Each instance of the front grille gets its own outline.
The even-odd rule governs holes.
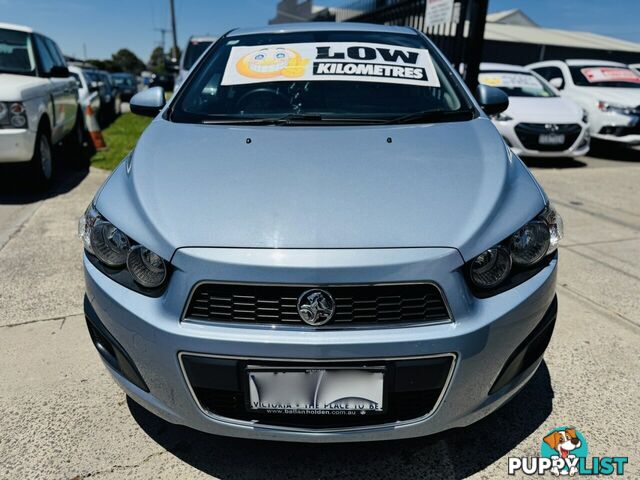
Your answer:
[[[515,126],[515,131],[520,141],[524,147],[531,150],[544,151],[563,151],[569,149],[575,142],[581,133],[582,127],[578,124],[557,124],[555,129],[547,128],[547,124],[521,123]],[[542,134],[565,134],[565,143],[554,145],[539,144],[539,136]]]
[[[198,403],[205,412],[218,416],[260,424],[306,428],[332,428],[364,426],[411,420],[425,416],[434,411],[450,377],[455,358],[451,355],[421,359],[329,362],[305,363],[306,362],[252,361],[217,358],[183,354],[181,360],[187,380]],[[383,413],[363,415],[334,415],[271,413],[249,410],[247,406],[248,384],[246,369],[249,363],[254,365],[286,367],[292,365],[298,367],[305,366],[316,369],[325,366],[350,368],[378,366],[385,368],[385,409]]]
[[[336,304],[335,312],[328,326],[342,325],[393,324],[435,322],[449,319],[448,311],[441,293],[433,284],[403,284],[318,287],[331,294]],[[298,314],[297,305],[298,299],[305,291],[316,287],[306,286],[256,285],[207,283],[197,286],[187,307],[185,317],[190,319],[217,322],[235,322],[259,324],[278,324],[305,325]]]

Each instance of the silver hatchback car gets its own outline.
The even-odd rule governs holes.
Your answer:
[[[110,373],[130,398],[165,420],[215,434],[271,440],[331,442],[395,439],[426,435],[475,422],[510,400],[536,372],[552,333],[556,316],[557,245],[562,235],[562,221],[527,168],[507,147],[487,116],[508,107],[504,93],[481,85],[474,97],[428,38],[411,28],[372,25],[313,23],[230,31],[208,49],[175,96],[165,105],[164,92],[158,87],[139,93],[131,101],[132,112],[155,117],[134,148],[102,186],[80,222],[86,281],[85,311],[90,335]]]

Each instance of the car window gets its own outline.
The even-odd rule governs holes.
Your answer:
[[[66,62],[56,43],[50,39],[46,37],[44,37],[45,42],[50,54],[54,61],[56,65],[64,67],[66,66]]]
[[[640,75],[628,68],[615,66],[603,65],[584,65],[580,66],[571,66],[570,71],[575,85],[583,87],[599,87],[622,88],[640,88]]]
[[[544,67],[537,67],[533,69],[534,71],[545,79],[550,80],[553,78],[560,78],[564,80],[564,77],[560,68],[555,66],[548,66]]]
[[[546,85],[532,74],[524,72],[504,71],[482,71],[478,79],[480,83],[491,86],[497,87],[504,91],[508,96],[515,97],[556,97],[555,93]]]
[[[172,112],[172,120],[182,122],[200,122],[221,117],[251,119],[289,115],[319,115],[334,118],[389,120],[400,115],[419,112],[445,112],[468,111],[472,108],[451,70],[432,52],[428,43],[419,35],[373,32],[323,31],[316,32],[275,33],[228,37],[220,41],[202,62],[192,79],[183,87]]]
[[[37,50],[41,66],[43,73],[48,74],[56,63],[45,43],[43,38],[39,35],[34,35]]]
[[[31,41],[31,36],[24,32],[5,29],[0,29],[0,72],[35,75],[35,63]]]

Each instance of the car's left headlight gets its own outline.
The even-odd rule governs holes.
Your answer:
[[[507,122],[513,120],[513,118],[503,112],[493,115],[491,115],[490,118],[499,122]]]
[[[168,266],[164,259],[144,246],[138,244],[106,219],[91,204],[79,220],[78,233],[83,242],[85,250],[90,261],[105,274],[120,284],[146,295],[157,296],[166,284],[168,273]]]
[[[467,264],[468,277],[475,293],[480,297],[488,297],[514,287],[530,278],[547,264],[542,259],[549,258],[557,250],[558,244],[563,236],[563,220],[550,203],[537,217],[523,226],[503,241],[478,255]]]

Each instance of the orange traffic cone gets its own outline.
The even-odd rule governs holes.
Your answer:
[[[102,135],[101,130],[93,110],[89,104],[86,109],[86,123],[90,136],[93,145],[96,150],[102,150],[107,148],[106,144]]]

